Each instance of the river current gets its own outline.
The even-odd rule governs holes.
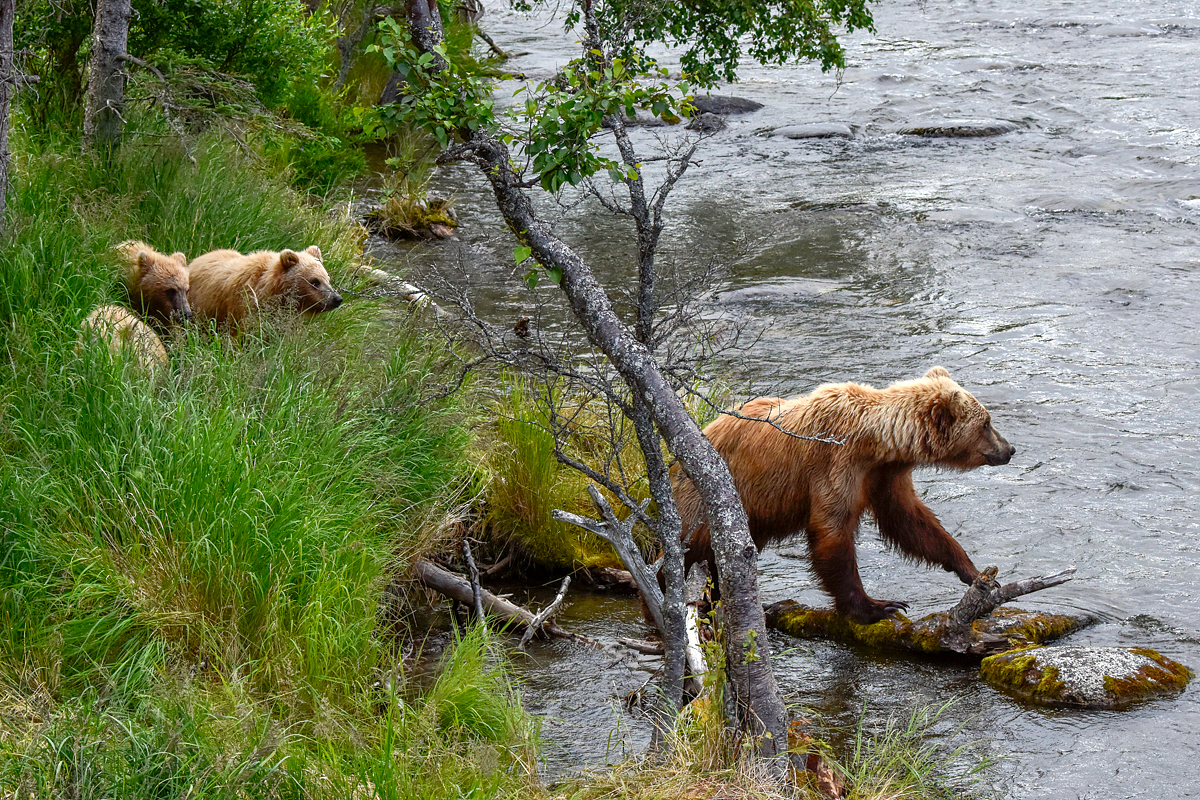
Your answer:
[[[720,91],[764,103],[702,144],[702,163],[690,171],[671,199],[667,253],[681,263],[736,251],[728,287],[715,305],[769,325],[761,341],[730,369],[761,392],[799,394],[822,382],[851,380],[882,386],[941,365],[991,410],[997,429],[1018,448],[1011,464],[967,473],[919,473],[918,489],[979,566],[996,564],[1005,580],[1079,567],[1075,580],[1021,600],[1020,607],[1095,613],[1102,622],[1071,637],[1072,644],[1149,646],[1200,671],[1200,527],[1198,522],[1200,391],[1200,90],[1200,3],[949,0],[939,3],[885,3],[875,6],[877,33],[845,36],[849,64],[840,80],[809,65],[744,68],[740,82]],[[790,700],[816,710],[826,722],[851,726],[865,708],[871,723],[955,698],[944,718],[1001,760],[987,775],[1001,796],[1015,798],[1176,798],[1200,796],[1200,688],[1118,712],[1034,709],[982,685],[975,667],[872,656],[853,648],[774,637],[777,677]],[[645,678],[603,656],[554,643],[517,662],[532,709],[547,714],[550,771],[618,757],[645,742],[644,721],[621,710],[619,696]],[[504,231],[482,180],[464,167],[443,175],[463,222],[456,243],[413,251],[409,258],[450,262],[480,288],[482,309],[516,316],[528,303],[512,268],[513,239]],[[871,596],[909,600],[913,617],[950,606],[962,591],[953,576],[903,563],[863,524],[858,551],[864,583]],[[499,45],[519,53],[507,67],[542,79],[573,55],[572,40],[557,27],[492,7],[482,23]],[[633,280],[624,229],[587,203],[563,210],[559,232],[579,247],[612,286]],[[762,599],[826,603],[805,568],[785,547],[762,556]],[[580,596],[561,623],[606,634],[642,635],[636,603]],[[990,138],[925,138],[898,131],[951,120],[1011,123],[1016,129]],[[852,136],[791,140],[774,129],[835,122]],[[641,146],[679,130],[638,130]]]

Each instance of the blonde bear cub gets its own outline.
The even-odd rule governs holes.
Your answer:
[[[260,251],[244,255],[234,250],[216,250],[193,259],[188,266],[190,277],[189,301],[193,312],[199,318],[237,327],[253,311],[263,306],[278,305],[309,313],[319,313],[337,308],[342,302],[342,296],[331,286],[329,274],[323,265],[320,248],[314,245],[304,250]]]

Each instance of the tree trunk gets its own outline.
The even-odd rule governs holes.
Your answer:
[[[14,44],[13,27],[15,12],[15,0],[0,0],[0,232],[5,229],[6,200],[9,183],[9,170],[10,158],[8,140],[10,102],[15,93],[16,83],[14,64]]]
[[[125,73],[122,57],[126,55],[131,6],[131,0],[97,0],[83,129],[83,147],[85,152],[97,152],[106,157],[111,155],[119,145],[122,133],[124,101]]]
[[[437,0],[405,0],[405,16],[413,42],[422,53],[432,54],[434,58],[433,63],[439,71],[447,66],[444,58],[433,49],[444,41],[443,28]],[[387,105],[397,102],[405,90],[405,81],[399,73],[393,71],[378,101],[379,105]]]
[[[670,451],[680,462],[704,499],[724,599],[727,669],[737,704],[740,728],[756,737],[759,755],[772,759],[772,770],[781,775],[784,764],[776,756],[786,753],[788,714],[772,672],[766,622],[757,589],[757,550],[748,532],[748,522],[726,464],[701,433],[647,347],[622,323],[605,291],[586,264],[535,215],[530,198],[521,187],[505,144],[480,133],[469,141],[448,151],[443,158],[467,158],[476,163],[491,184],[501,213],[520,241],[531,249],[538,263],[562,269],[561,288],[590,341],[603,352],[647,410]]]

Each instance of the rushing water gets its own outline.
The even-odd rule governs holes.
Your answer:
[[[1193,0],[1155,2],[952,0],[939,3],[885,3],[876,8],[878,34],[847,37],[849,64],[840,84],[810,66],[750,67],[728,92],[766,104],[714,136],[672,200],[670,248],[676,261],[697,260],[741,248],[722,306],[772,324],[741,370],[762,391],[797,394],[825,381],[855,380],[881,386],[942,364],[991,410],[997,427],[1018,449],[1011,464],[965,474],[925,473],[919,484],[927,502],[980,566],[997,564],[1003,577],[1027,577],[1078,565],[1076,580],[1023,600],[1025,608],[1095,612],[1104,622],[1072,637],[1073,643],[1151,647],[1200,670],[1200,542],[1197,519],[1200,346],[1196,308],[1200,295],[1200,4]],[[1200,688],[1120,712],[1027,709],[979,682],[974,668],[872,656],[851,648],[775,638],[777,675],[789,697],[847,725],[866,707],[874,719],[958,697],[948,714],[1006,759],[991,772],[1003,795],[1016,798],[1200,797]],[[551,716],[552,764],[601,760],[612,741],[644,742],[644,725],[620,710],[617,695],[637,686],[638,675],[576,648],[543,646],[522,666],[531,703]],[[527,301],[510,277],[513,241],[502,229],[480,180],[465,169],[448,174],[465,224],[459,243],[419,257],[448,258],[486,292],[485,308],[516,315]],[[962,591],[951,575],[913,567],[885,551],[865,525],[858,550],[864,582],[872,596],[910,600],[915,615],[948,606]],[[483,22],[500,45],[522,51],[510,68],[543,77],[573,54],[561,32],[493,9]],[[626,231],[587,205],[566,211],[559,230],[593,257],[612,284],[631,279],[628,264],[612,246]],[[802,562],[768,551],[762,561],[764,603],[786,598],[823,604]],[[897,133],[904,126],[961,118],[1016,123],[1016,131],[990,138],[923,138]],[[637,633],[636,607],[619,601],[580,600],[565,623]],[[851,126],[853,138],[795,140],[767,134],[776,127],[821,122]]]

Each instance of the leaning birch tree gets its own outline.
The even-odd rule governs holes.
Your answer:
[[[577,0],[565,4],[568,25],[581,32],[581,54],[550,81],[528,88],[504,112],[497,110],[488,85],[448,55],[442,44],[428,45],[435,32],[385,19],[379,48],[405,84],[405,93],[383,111],[385,122],[428,129],[445,150],[440,160],[472,162],[493,191],[496,205],[515,238],[514,259],[537,262],[526,281],[547,280],[557,285],[592,346],[602,352],[629,390],[623,410],[637,432],[658,514],[652,525],[664,547],[666,675],[662,693],[668,709],[679,709],[682,683],[683,567],[679,517],[673,502],[663,447],[676,459],[703,496],[722,593],[726,665],[735,723],[775,775],[782,775],[787,744],[788,713],[773,674],[765,620],[757,589],[757,550],[749,534],[747,518],[726,465],[699,430],[678,395],[679,387],[656,358],[655,316],[661,311],[655,258],[668,195],[692,162],[695,147],[682,147],[666,158],[665,176],[656,188],[648,187],[642,159],[625,123],[641,108],[660,116],[687,114],[691,88],[734,79],[739,61],[746,55],[765,62],[810,57],[826,68],[841,68],[844,58],[833,29],[871,27],[865,0],[771,0],[752,4],[724,1],[684,5],[665,0]],[[582,254],[561,239],[533,204],[537,190],[553,193],[606,175],[627,193],[627,201],[607,205],[635,221],[639,254],[634,309],[624,318]],[[686,79],[673,81],[645,52],[645,46],[658,41],[681,47]],[[612,149],[602,152],[598,142],[611,136]]]

